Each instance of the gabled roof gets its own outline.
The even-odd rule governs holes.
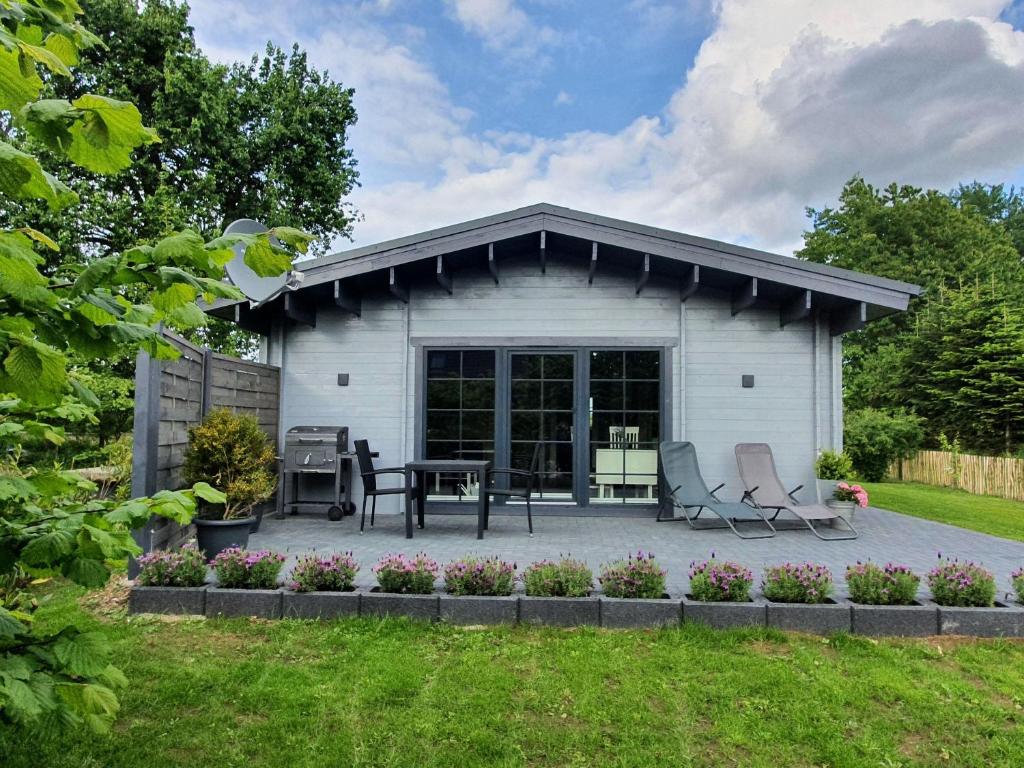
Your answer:
[[[763,300],[784,305],[794,304],[789,313],[804,316],[812,304],[833,314],[843,312],[850,317],[832,328],[839,334],[874,318],[906,309],[910,298],[922,292],[916,285],[677,232],[542,203],[519,209],[353,249],[296,264],[306,277],[291,302],[293,308],[301,303],[303,294],[309,298],[350,293],[355,283],[376,272],[387,272],[394,293],[398,274],[415,269],[417,263],[442,257],[456,267],[471,262],[489,262],[497,278],[494,248],[523,253],[527,247],[544,257],[544,250],[590,261],[591,279],[597,266],[639,270],[638,292],[651,272],[681,279],[683,297],[706,285],[733,293],[735,312],[737,299],[744,307]],[[241,322],[243,313],[236,302],[221,302],[212,308],[211,313]],[[288,309],[286,298],[276,301],[277,312]],[[443,265],[439,260],[437,273],[440,282]],[[270,308],[261,308],[260,313],[265,319]]]

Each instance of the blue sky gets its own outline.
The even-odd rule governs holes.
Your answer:
[[[879,185],[893,180],[946,189],[961,180],[1024,182],[1024,0],[771,0],[276,0],[192,0],[192,18],[198,42],[211,57],[224,62],[247,58],[269,39],[286,48],[298,41],[315,65],[355,89],[360,120],[350,140],[360,164],[362,186],[352,197],[362,216],[354,231],[360,245],[544,200],[549,202],[783,252],[798,248],[807,207],[832,203],[844,181],[857,172]]]

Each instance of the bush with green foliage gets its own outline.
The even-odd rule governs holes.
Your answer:
[[[273,470],[275,458],[272,446],[254,417],[235,413],[225,409],[217,409],[210,412],[201,423],[189,429],[189,443],[185,454],[183,469],[187,483],[205,482],[223,491],[227,499],[223,506],[209,505],[204,508],[204,516],[230,520],[247,516],[257,504],[270,498],[276,488],[277,477]]]
[[[1011,582],[1016,594],[1017,603],[1024,605],[1024,568],[1020,568],[1011,573]]]
[[[276,589],[278,576],[286,559],[284,555],[268,550],[251,551],[235,547],[231,547],[218,553],[211,563],[218,582],[218,587],[229,589]]]
[[[352,591],[354,587],[354,580],[360,568],[351,551],[343,554],[336,553],[326,556],[311,554],[300,558],[292,571],[290,578],[290,589],[297,592],[333,592]]]
[[[137,580],[141,586],[199,587],[205,583],[207,572],[207,564],[202,554],[195,545],[187,545],[177,550],[156,550],[136,559],[140,569]]]
[[[109,579],[109,564],[141,553],[130,532],[158,515],[186,524],[192,517],[196,498],[222,504],[226,497],[204,482],[182,491],[162,491],[149,498],[123,500],[94,498],[96,486],[62,467],[26,464],[25,447],[35,439],[58,445],[65,441],[63,423],[95,420],[102,403],[68,361],[110,359],[143,350],[159,359],[172,359],[179,353],[160,333],[160,324],[181,330],[204,323],[205,316],[196,299],[241,298],[240,292],[224,280],[224,266],[241,244],[246,262],[258,275],[277,275],[289,269],[296,252],[307,249],[309,235],[281,226],[262,234],[222,237],[208,243],[192,230],[171,234],[154,244],[109,251],[85,263],[63,263],[59,271],[44,268],[43,250],[58,252],[56,241],[32,226],[0,228],[0,661],[0,722],[57,726],[83,724],[95,730],[107,730],[120,708],[114,690],[126,681],[111,663],[112,651],[100,631],[34,626],[35,601],[25,591],[31,577],[63,576],[85,586],[101,586]],[[132,104],[78,89],[69,100],[42,97],[44,87],[69,76],[84,50],[94,48],[99,40],[79,23],[80,7],[75,0],[4,0],[0,5],[0,188],[0,211],[34,201],[44,203],[59,223],[58,212],[77,202],[77,195],[55,175],[45,172],[35,152],[47,152],[66,163],[55,166],[62,175],[71,165],[101,175],[119,174],[131,165],[134,150],[160,141]],[[16,148],[13,136],[30,138]]]
[[[762,586],[762,591],[766,598],[774,602],[815,604],[827,601],[832,593],[833,587],[832,575],[828,568],[820,564],[807,562],[803,563],[787,563],[777,566],[769,566],[765,570]]]
[[[386,554],[373,568],[381,590],[388,593],[429,594],[434,591],[434,583],[438,574],[438,563],[423,553],[419,553],[410,558],[403,554]]]
[[[915,600],[921,579],[906,566],[890,563],[882,567],[870,562],[864,563],[859,562],[854,566],[848,566],[845,576],[851,600],[857,603],[869,605],[911,605]]]
[[[851,459],[846,453],[826,450],[821,452],[815,463],[816,478],[823,480],[841,481],[849,479],[853,473],[853,465]]]
[[[599,580],[604,596],[614,598],[632,598],[655,599],[664,597],[667,571],[660,567],[652,554],[639,551],[634,555],[630,555],[625,559],[602,565]]]
[[[498,596],[507,596],[512,594],[516,578],[516,564],[493,557],[487,558],[467,557],[448,563],[443,572],[446,592],[453,595]]]
[[[593,573],[584,562],[565,557],[558,561],[543,560],[533,563],[524,570],[523,578],[526,594],[530,596],[561,597],[584,597],[589,595],[593,588]]]
[[[935,602],[943,606],[966,607],[989,607],[994,605],[996,590],[995,578],[992,573],[975,563],[946,559],[942,560],[940,555],[940,564],[928,573],[927,581]]]
[[[923,438],[920,418],[902,411],[887,412],[869,408],[846,413],[844,420],[844,446],[856,472],[865,480],[871,482],[883,481],[893,461],[912,457],[920,448]]]
[[[698,562],[691,562],[689,571],[690,587],[690,595],[693,599],[704,602],[750,602],[750,593],[753,583],[753,573],[747,568],[737,563],[728,561],[718,561],[713,554],[709,560]]]

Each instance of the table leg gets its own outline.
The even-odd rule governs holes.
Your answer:
[[[407,472],[405,477],[406,483],[405,503],[406,531],[406,539],[413,539],[412,510],[413,488],[413,473]]]
[[[275,519],[284,519],[284,502],[285,498],[284,493],[285,492],[284,485],[286,477],[282,461],[278,477],[278,485],[276,497],[276,502]]]
[[[333,503],[337,506],[341,506],[341,488],[342,466],[342,461],[340,457],[336,457],[335,477],[334,494]]]
[[[488,511],[488,501],[489,495],[483,492],[483,488],[484,478],[481,478],[481,487],[478,496],[478,515],[477,538],[479,540],[484,538],[485,523]]]
[[[419,495],[417,501],[417,506],[418,528],[424,529],[425,504],[426,488],[426,478],[427,474],[424,470],[416,473],[416,484]]]
[[[351,460],[345,460],[343,465],[345,475],[344,479],[345,495],[344,504],[343,508],[346,514],[351,510],[354,515],[355,509],[352,500],[352,487],[353,477],[352,464]]]

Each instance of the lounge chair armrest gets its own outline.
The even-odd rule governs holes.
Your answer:
[[[804,484],[801,484],[792,489],[793,490],[788,491],[788,495],[792,496],[794,494],[798,491],[804,488]]]
[[[752,501],[756,504],[753,495],[759,488],[759,486],[755,486],[752,488],[744,491],[742,498],[742,500],[750,499]]]
[[[720,501],[715,495],[718,491],[725,487],[726,483],[723,482],[708,492],[708,497],[716,501]]]

